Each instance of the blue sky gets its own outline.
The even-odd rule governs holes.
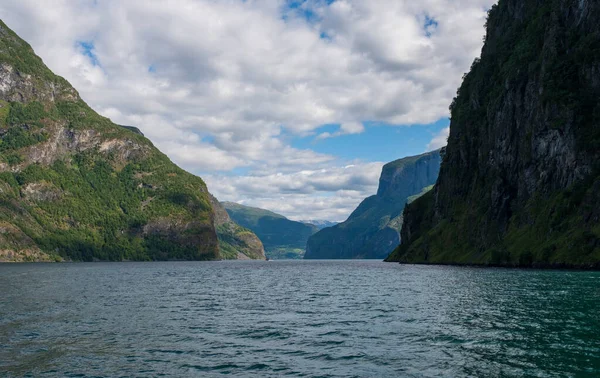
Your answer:
[[[449,118],[443,118],[436,122],[425,125],[417,125],[395,126],[374,122],[366,124],[364,133],[344,135],[338,137],[318,140],[313,136],[292,139],[291,143],[293,147],[304,149],[311,149],[319,153],[330,154],[346,160],[360,159],[366,161],[379,161],[388,162],[403,157],[417,155],[427,151],[427,147],[433,138],[449,125]],[[329,125],[318,129],[319,132],[334,132],[338,130],[339,125]]]
[[[344,220],[364,198],[376,192],[381,165],[396,159],[425,152],[443,146],[448,130],[448,108],[464,74],[481,50],[486,12],[495,0],[334,0],[275,0],[247,1],[178,0],[176,8],[161,0],[110,1],[106,0],[53,0],[52,13],[39,6],[39,0],[24,0],[0,3],[0,17],[21,36],[25,38],[53,71],[69,80],[93,109],[119,124],[137,126],[162,151],[183,168],[202,177],[217,198],[269,209],[295,219]]]
[[[94,45],[93,41],[76,41],[76,46],[81,50],[81,54],[87,57],[92,65],[95,66],[99,66],[100,64],[99,60],[95,53],[94,49]]]

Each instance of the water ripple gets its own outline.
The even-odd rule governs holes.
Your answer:
[[[453,377],[524,376],[559,377],[600,376],[600,272],[527,271],[503,269],[407,266],[368,261],[276,262],[33,264],[0,265],[0,376],[93,377],[134,376],[178,377],[182,376],[297,377]]]

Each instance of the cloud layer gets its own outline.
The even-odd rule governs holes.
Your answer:
[[[438,134],[434,136],[430,143],[427,146],[426,150],[428,151],[432,151],[438,149],[447,145],[447,141],[449,136],[450,129],[451,128],[447,127],[443,129],[438,133]]]
[[[174,2],[151,0],[54,0],[51,7],[34,0],[6,0],[0,6],[0,18],[31,43],[50,68],[68,79],[92,107],[120,124],[135,125],[179,165],[206,178],[211,190],[221,199],[240,200],[300,218],[343,220],[362,198],[375,192],[381,162],[353,162],[354,168],[345,167],[350,163],[331,155],[294,147],[294,138],[310,136],[320,140],[365,132],[364,122],[379,122],[391,125],[427,124],[448,116],[448,106],[458,87],[460,79],[480,50],[486,9],[492,6],[493,0],[389,0],[371,1],[353,0],[288,2],[281,0],[181,0]],[[322,125],[339,125],[338,131],[320,132]],[[427,149],[440,144],[434,140]],[[367,179],[368,185],[356,184]]]

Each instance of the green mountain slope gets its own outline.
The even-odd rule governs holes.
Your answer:
[[[34,53],[31,47],[0,21],[0,261],[20,261],[66,259],[77,260],[158,260],[173,259],[202,260],[219,258],[218,240],[213,223],[213,212],[206,186],[202,180],[177,167],[136,130],[119,126],[99,115],[86,105],[66,80],[53,74]]]
[[[316,232],[319,229],[313,225],[309,225],[299,222],[292,221],[281,215],[263,209],[255,208],[229,202],[224,202],[223,205],[233,220],[238,224],[253,231],[261,239],[266,251],[267,257],[276,259],[293,258],[301,258],[304,253],[308,237]]]
[[[487,35],[480,60],[475,61],[451,106],[452,119],[448,146],[437,184],[432,191],[407,207],[401,245],[387,260],[405,262],[474,264],[516,266],[600,268],[600,82],[600,2],[587,0],[501,0],[490,11],[487,26]]]
[[[345,222],[322,230],[309,238],[304,259],[352,259],[361,258],[384,259],[398,244],[400,240],[400,230],[403,220],[402,213],[406,203],[421,195],[434,184],[437,178],[441,159],[439,150],[417,156],[403,158],[387,164],[383,167],[377,194],[364,200]]]
[[[211,195],[211,201],[215,214],[215,225],[219,241],[221,256],[224,259],[233,260],[238,259],[245,260],[249,259],[254,260],[265,260],[266,258],[263,245],[259,238],[250,230],[240,226],[231,220],[229,215],[221,203],[215,197]]]

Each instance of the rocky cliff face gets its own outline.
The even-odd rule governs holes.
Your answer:
[[[265,260],[266,258],[263,245],[259,238],[250,230],[240,226],[231,220],[226,210],[223,206],[215,197],[211,195],[211,201],[215,214],[215,226],[219,240],[221,258],[233,260],[237,259],[244,260]]]
[[[600,2],[588,0],[502,0],[491,9],[487,25],[487,35],[480,60],[475,61],[451,107],[452,118],[449,142],[437,184],[433,191],[406,209],[402,244],[389,259],[395,261],[441,263],[462,263],[531,266],[558,266],[597,267],[600,261],[599,182],[600,131]]]
[[[377,194],[364,200],[346,221],[333,227],[323,229],[309,238],[304,259],[352,259],[361,258],[384,259],[398,244],[400,240],[400,231],[403,220],[402,213],[405,206],[410,197],[418,195],[425,189],[435,183],[440,168],[441,155],[440,150],[417,156],[404,158],[387,164],[383,167]]]
[[[54,75],[34,53],[31,47],[0,21],[0,261],[83,260],[219,259],[218,241],[213,222],[213,213],[207,189],[203,181],[177,167],[138,132],[114,124],[88,107],[66,80]]]

